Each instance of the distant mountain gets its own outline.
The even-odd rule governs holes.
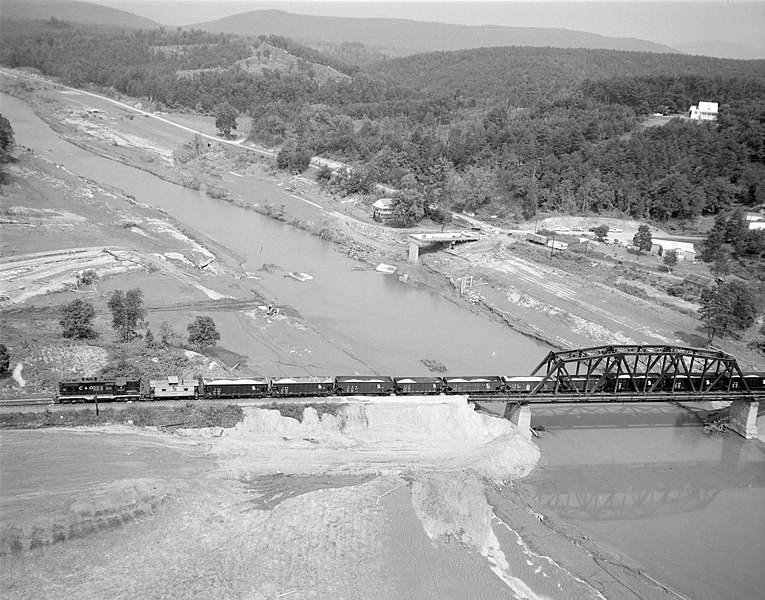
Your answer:
[[[128,29],[145,29],[150,30],[160,28],[160,24],[147,18],[141,17],[125,11],[87,2],[64,0],[0,0],[0,14],[3,18],[37,20],[48,20],[53,17],[71,24],[84,24],[113,26]]]
[[[765,49],[734,44],[727,42],[718,40],[716,41],[708,41],[678,44],[677,49],[684,53],[696,55],[718,57],[731,59],[750,60],[754,60],[765,59]]]
[[[359,42],[371,47],[392,49],[406,53],[467,49],[484,47],[515,46],[604,49],[666,53],[677,53],[675,49],[648,41],[629,38],[616,38],[565,29],[507,27],[486,25],[470,26],[398,19],[328,17],[301,15],[274,10],[247,12],[213,21],[195,24],[188,27],[216,33],[231,33],[245,35],[275,34],[306,43],[326,43]]]

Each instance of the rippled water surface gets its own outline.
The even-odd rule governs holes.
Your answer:
[[[674,405],[647,404],[631,406],[579,406],[533,407],[531,424],[548,429],[537,441],[543,454],[538,468],[520,485],[533,499],[538,511],[576,526],[582,533],[632,564],[636,563],[650,575],[693,600],[758,599],[765,588],[765,463],[765,445],[759,441],[748,441],[732,432],[722,435],[706,435],[694,416]]]

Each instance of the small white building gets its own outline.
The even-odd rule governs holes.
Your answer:
[[[746,220],[749,230],[761,230],[765,229],[765,215],[758,213],[748,213],[746,216]]]
[[[696,252],[693,243],[668,240],[652,239],[653,244],[651,250],[652,253],[656,253],[660,256],[663,256],[665,252],[675,250],[678,260],[682,260],[691,261],[695,260]]]
[[[373,209],[373,216],[374,220],[379,222],[388,220],[393,217],[393,199],[389,198],[381,198],[372,205]]]
[[[688,115],[691,120],[716,120],[718,115],[718,102],[711,102],[701,101],[696,105],[691,105]]]

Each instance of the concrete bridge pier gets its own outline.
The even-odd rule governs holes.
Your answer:
[[[759,407],[759,402],[750,402],[742,400],[733,400],[729,410],[729,428],[747,439],[753,439],[758,436],[757,419],[757,415]]]
[[[419,245],[413,242],[410,242],[409,246],[408,261],[413,263],[417,263],[419,258]]]
[[[513,402],[507,402],[503,416],[517,426],[522,435],[529,440],[532,438],[531,423],[531,407],[528,405],[523,405]]]

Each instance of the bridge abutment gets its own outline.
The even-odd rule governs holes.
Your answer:
[[[730,429],[741,435],[746,439],[753,439],[758,436],[757,419],[757,415],[759,407],[759,402],[750,402],[742,400],[733,400],[729,410],[729,423]]]
[[[531,427],[531,407],[527,405],[522,405],[512,402],[507,402],[503,416],[517,426],[522,435],[527,439],[530,440],[532,436]]]

